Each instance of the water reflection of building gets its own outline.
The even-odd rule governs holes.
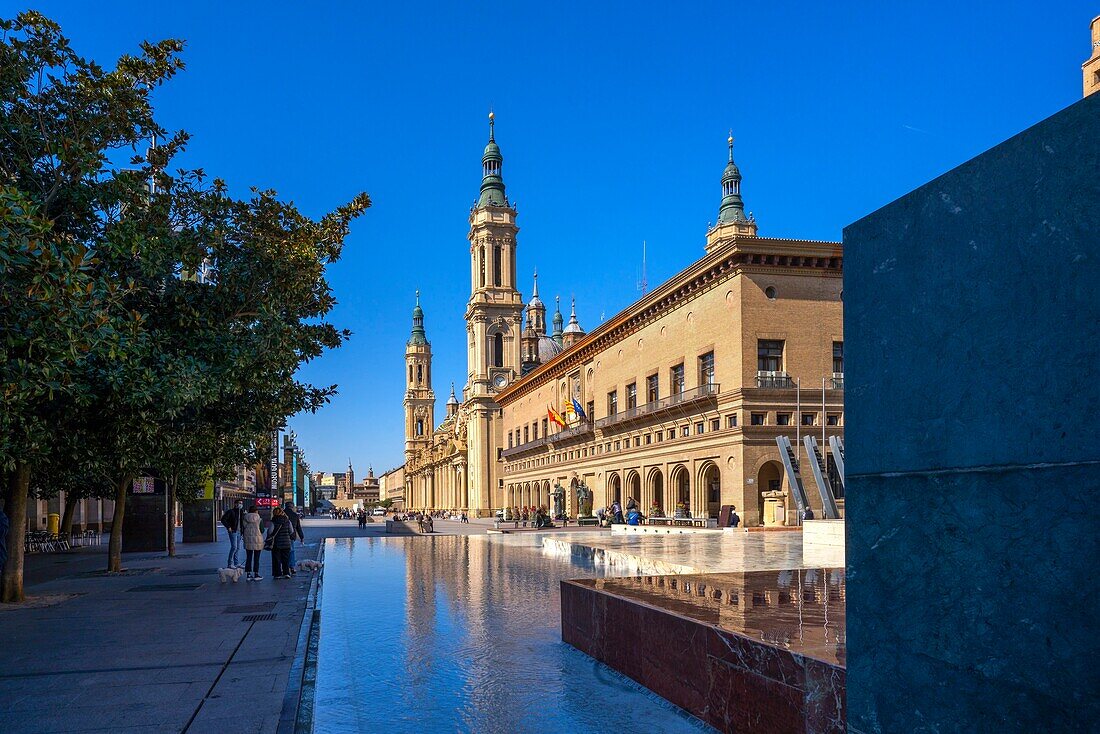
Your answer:
[[[504,506],[550,506],[553,486],[566,487],[565,511],[578,515],[577,485],[590,487],[596,507],[633,496],[648,514],[655,507],[670,515],[679,507],[695,517],[718,517],[720,505],[735,504],[747,525],[763,524],[764,493],[787,489],[775,437],[810,432],[821,440],[843,432],[842,252],[840,243],[758,237],[756,220],[744,210],[732,138],[721,182],[722,195],[717,221],[707,232],[703,257],[588,334],[580,325],[574,307],[566,327],[559,308],[550,331],[536,279],[531,300],[524,305],[516,280],[516,210],[505,195],[501,153],[491,129],[484,155],[481,195],[469,218],[471,293],[466,312],[469,378],[460,402],[452,389],[443,421],[436,426],[431,351],[418,298],[406,350],[405,437],[405,495],[409,507],[468,510],[481,516]],[[550,421],[548,406],[563,414],[568,425],[560,429]],[[821,509],[811,487],[811,504]]]
[[[795,569],[793,570],[670,576],[644,576],[595,580],[591,582],[597,589],[640,601],[759,640],[843,665],[845,661],[845,581],[843,569]]]

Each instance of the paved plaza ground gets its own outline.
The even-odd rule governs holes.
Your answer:
[[[297,699],[297,683],[288,687],[300,665],[304,614],[316,590],[312,575],[300,573],[293,580],[272,580],[269,553],[262,554],[263,582],[219,584],[216,569],[225,565],[228,545],[221,532],[218,543],[178,544],[175,559],[160,553],[124,554],[125,574],[105,575],[107,544],[58,553],[28,555],[26,563],[27,605],[0,605],[0,634],[5,643],[0,650],[0,733],[19,734],[78,731],[231,733],[292,731]],[[297,546],[297,560],[315,557],[323,538],[385,536],[385,523],[378,518],[361,530],[354,520],[303,519],[307,544]],[[436,534],[484,534],[492,521],[435,521]]]

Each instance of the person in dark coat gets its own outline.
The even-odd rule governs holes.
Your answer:
[[[290,554],[292,545],[293,531],[291,523],[285,512],[280,507],[275,507],[272,514],[271,523],[266,539],[271,544],[272,560],[272,575],[274,579],[285,579],[291,577],[289,570]]]
[[[291,525],[292,535],[289,559],[289,571],[292,576],[296,574],[296,555],[293,541],[304,542],[304,536],[300,517],[291,502],[287,501],[284,505],[284,510]]]
[[[244,514],[243,501],[238,498],[232,508],[228,509],[221,517],[221,522],[227,531],[230,547],[227,562],[227,568],[242,568],[239,562],[238,554],[241,546],[241,533]]]

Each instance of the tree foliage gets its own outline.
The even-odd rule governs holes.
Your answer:
[[[234,197],[225,183],[198,170],[169,170],[189,139],[185,132],[169,135],[156,123],[149,93],[183,69],[181,41],[142,43],[139,54],[122,56],[111,71],[74,53],[57,25],[36,12],[26,12],[0,23],[0,464],[7,475],[13,546],[22,546],[27,491],[72,486],[74,473],[95,479],[99,493],[109,486],[116,501],[108,568],[119,570],[126,492],[132,477],[150,468],[160,472],[183,494],[194,491],[209,472],[228,473],[233,465],[253,460],[266,435],[296,412],[317,409],[332,397],[337,386],[314,386],[294,378],[300,365],[345,341],[350,335],[324,320],[336,301],[324,277],[325,267],[339,257],[352,221],[371,204],[364,193],[319,219],[310,218],[270,190],[256,188],[245,198]],[[22,555],[13,553],[4,570],[3,600],[22,599]],[[129,169],[114,166],[120,152],[129,154]]]

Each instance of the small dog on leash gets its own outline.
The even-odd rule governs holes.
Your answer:
[[[220,582],[224,584],[230,581],[237,583],[243,574],[245,572],[240,568],[219,568],[218,573]]]
[[[307,571],[311,572],[319,570],[322,566],[320,562],[313,560],[302,560],[297,563],[297,567],[298,571]]]

